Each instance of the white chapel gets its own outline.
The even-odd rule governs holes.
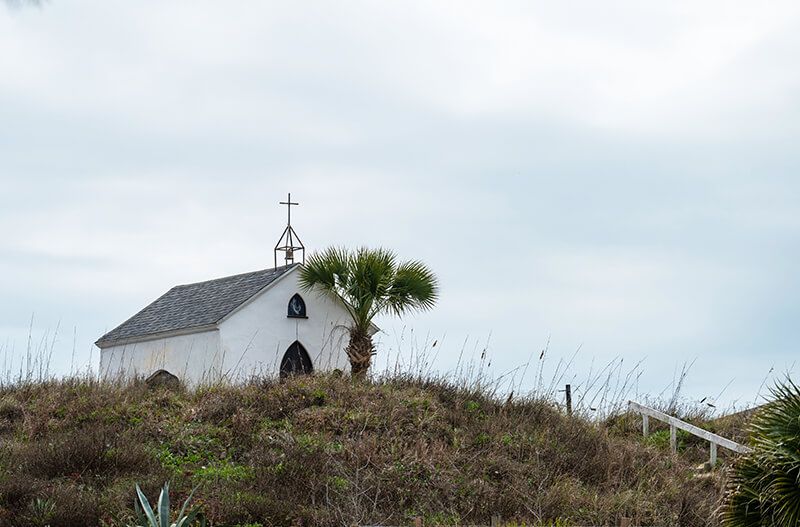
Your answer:
[[[106,378],[163,375],[174,376],[189,385],[223,382],[243,382],[255,376],[306,373],[349,368],[345,350],[349,337],[347,330],[350,315],[338,301],[315,291],[301,291],[297,275],[303,263],[294,263],[294,256],[300,251],[305,259],[305,249],[291,226],[290,211],[287,226],[275,249],[275,267],[197,283],[175,286],[129,319],[99,338],[95,344],[100,348],[100,374]],[[284,265],[277,266],[279,252],[284,252]],[[292,208],[291,195],[288,201],[280,203]]]

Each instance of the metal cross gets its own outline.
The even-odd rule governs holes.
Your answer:
[[[287,225],[290,225],[291,221],[291,206],[294,205],[299,205],[299,203],[295,203],[291,202],[291,195],[289,192],[288,195],[287,202],[279,202],[279,204],[283,204],[287,205],[288,212],[287,221]]]

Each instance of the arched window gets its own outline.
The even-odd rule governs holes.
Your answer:
[[[295,294],[290,300],[288,304],[287,312],[287,316],[291,318],[307,318],[305,302],[299,294]]]
[[[313,368],[310,357],[305,349],[299,341],[295,341],[289,347],[282,358],[280,368],[280,378],[285,378],[291,375],[304,374],[309,374],[313,372]]]

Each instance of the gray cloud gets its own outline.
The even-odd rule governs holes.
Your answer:
[[[643,8],[639,3],[555,5],[544,3],[315,3],[299,6],[254,2],[232,10],[226,3],[179,2],[164,6],[50,2],[43,8],[0,11],[0,50],[0,91],[0,294],[0,340],[24,347],[32,312],[38,333],[77,326],[79,359],[86,362],[92,341],[171,286],[268,266],[285,218],[277,203],[289,190],[302,204],[295,218],[297,230],[311,250],[333,244],[386,246],[429,263],[441,276],[444,294],[438,310],[406,321],[418,334],[445,335],[448,343],[437,356],[441,370],[453,367],[465,336],[478,343],[489,337],[498,370],[514,368],[551,338],[553,353],[564,357],[583,346],[574,374],[585,375],[592,357],[599,363],[620,356],[632,364],[646,357],[641,389],[658,392],[671,381],[674,365],[697,358],[696,377],[686,388],[700,399],[736,378],[726,398],[752,398],[770,366],[791,364],[799,282],[791,266],[797,256],[798,140],[797,8],[791,3],[755,7],[680,3]],[[72,338],[62,335],[53,364],[63,372],[71,354]],[[386,348],[395,348],[403,324],[384,319]]]

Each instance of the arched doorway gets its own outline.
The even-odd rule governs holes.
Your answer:
[[[179,378],[165,369],[158,369],[144,381],[147,385],[152,387],[156,386],[167,387],[177,387],[180,383]]]
[[[282,359],[280,367],[280,378],[285,378],[290,375],[301,374],[309,374],[313,372],[313,368],[311,360],[305,349],[297,340],[289,346]]]

